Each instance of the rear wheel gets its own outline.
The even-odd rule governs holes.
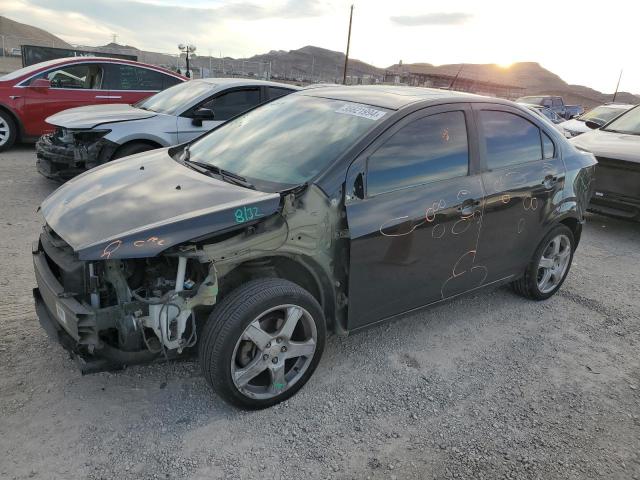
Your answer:
[[[0,110],[0,151],[7,150],[13,146],[17,137],[17,127],[15,122],[11,116],[4,111]]]
[[[123,145],[119,148],[114,154],[112,158],[113,160],[121,158],[139,153],[157,148],[149,144],[142,142],[134,142]]]
[[[536,300],[543,300],[549,298],[556,293],[561,286],[569,272],[575,247],[575,240],[572,232],[566,225],[557,225],[544,238],[538,247],[531,262],[527,268],[523,277],[512,284],[515,291],[528,298]]]
[[[311,294],[294,283],[281,279],[260,279],[246,283],[229,294],[214,309],[203,331],[199,348],[200,363],[205,377],[218,395],[228,402],[241,408],[256,409],[272,406],[294,395],[308,380],[317,366],[323,351],[326,334],[325,322],[321,307]]]

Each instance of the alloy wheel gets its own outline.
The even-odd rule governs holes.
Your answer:
[[[564,234],[559,234],[551,239],[545,247],[538,263],[537,284],[541,293],[545,294],[550,292],[556,288],[563,280],[568,268],[571,257],[571,243],[568,237]]]
[[[246,396],[257,399],[269,399],[277,396],[289,389],[299,381],[311,363],[316,349],[317,341],[317,332],[313,317],[303,308],[296,305],[281,305],[263,312],[248,325],[235,345],[231,365],[231,374],[233,382],[237,389]]]

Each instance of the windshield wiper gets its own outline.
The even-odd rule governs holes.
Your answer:
[[[219,176],[225,181],[247,188],[255,190],[256,188],[253,184],[247,181],[244,177],[220,168],[214,165],[206,163],[195,161],[189,159],[189,152],[188,147],[186,147],[181,160],[186,164],[204,170],[204,172],[215,174]]]

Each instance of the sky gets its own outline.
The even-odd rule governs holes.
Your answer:
[[[383,68],[401,61],[405,63],[424,62],[435,64],[466,63],[497,63],[505,66],[517,61],[534,61],[557,74],[569,83],[585,85],[607,93],[614,91],[620,70],[624,70],[619,90],[640,94],[640,61],[637,54],[640,2],[636,0],[580,1],[536,0],[453,0],[430,2],[422,0],[59,0],[1,0],[0,14],[17,21],[43,28],[72,44],[103,45],[111,41],[115,32],[118,43],[132,45],[144,50],[177,53],[177,43],[192,43],[204,54],[245,57],[273,50],[289,50],[311,45],[341,51],[345,50],[350,4],[355,4],[350,56]]]

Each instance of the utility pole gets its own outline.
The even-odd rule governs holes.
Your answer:
[[[348,34],[348,38],[345,59],[343,77],[343,84],[346,84],[347,72],[349,53],[350,46],[351,30],[352,26],[353,8],[353,3],[350,8],[350,16]]]
[[[453,86],[454,87],[457,80],[461,73],[464,66],[464,64],[461,64],[459,69],[457,73],[451,83],[448,89],[451,90],[453,90]]]
[[[619,87],[623,71],[621,68],[621,70],[617,84],[616,89],[613,96],[613,100],[611,101],[615,102]]]

